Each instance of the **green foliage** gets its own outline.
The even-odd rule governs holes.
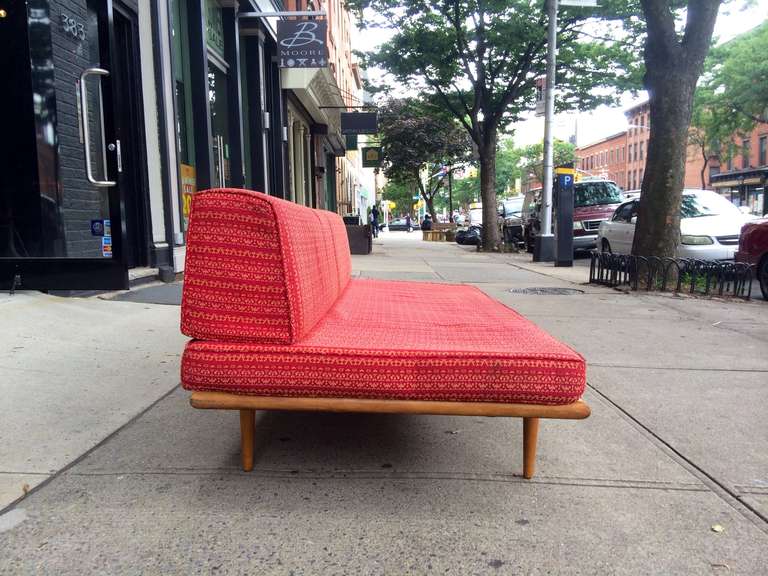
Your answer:
[[[529,174],[533,173],[539,182],[543,182],[543,142],[526,146],[518,150],[519,156],[519,165],[522,172],[523,179]],[[574,162],[576,158],[575,145],[561,140],[555,139],[553,153],[555,167],[556,166]]]
[[[396,207],[390,211],[395,216],[409,212],[413,212],[412,206],[415,202],[413,197],[418,191],[415,185],[400,182],[390,181],[384,186],[382,193],[383,198],[396,203]]]
[[[494,0],[482,2],[475,0],[353,0],[348,3],[354,9],[372,8],[367,15],[376,13],[371,20],[360,22],[364,26],[392,28],[395,35],[376,52],[365,54],[366,66],[380,66],[399,82],[421,88],[438,97],[445,106],[466,124],[477,144],[481,144],[482,128],[477,122],[478,112],[486,124],[502,129],[532,107],[535,100],[534,79],[546,72],[546,17],[541,0]],[[559,13],[558,50],[558,105],[562,108],[590,109],[599,104],[615,102],[615,94],[594,89],[599,86],[637,89],[642,75],[638,45],[628,32],[622,32],[619,39],[585,32],[585,28],[595,31],[595,10],[561,6]],[[598,17],[624,20],[639,13],[638,3],[625,0],[607,0],[597,11]]]
[[[768,60],[765,56],[768,52],[768,21],[726,43],[711,50],[705,62],[705,70],[696,91],[692,121],[691,142],[701,148],[706,154],[723,158],[731,157],[738,151],[732,140],[733,135],[749,133],[758,122],[768,121]]]
[[[423,100],[412,99],[394,99],[385,103],[380,112],[379,131],[384,162],[384,173],[390,181],[411,186],[418,190],[432,213],[432,201],[445,179],[432,177],[444,165],[454,164],[466,160],[471,149],[470,141],[466,131],[440,109]]]
[[[481,193],[489,216],[500,187],[507,187],[513,164],[500,166],[505,171],[497,178],[495,162],[499,137],[511,123],[533,108],[535,101],[535,78],[545,75],[547,34],[546,13],[540,0],[348,0],[347,5],[361,15],[368,8],[363,26],[386,27],[395,34],[377,50],[365,56],[364,65],[382,67],[399,84],[421,91],[436,100],[462,124],[474,142],[481,170]],[[604,103],[615,103],[618,94],[598,87],[637,88],[642,68],[638,65],[639,43],[632,40],[633,28],[623,32],[619,43],[595,21],[593,9],[563,7],[558,18],[558,107],[588,109]],[[637,0],[604,0],[597,12],[608,20],[635,18],[639,11]],[[490,226],[483,229],[483,245],[492,250],[498,242],[498,229]]]

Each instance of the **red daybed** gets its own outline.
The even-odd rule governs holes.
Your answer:
[[[194,194],[187,243],[181,331],[192,338],[183,354],[181,376],[183,387],[191,391],[193,407],[240,410],[243,469],[253,468],[254,410],[310,410],[508,416],[524,417],[524,477],[533,476],[539,418],[586,418],[591,410],[580,398],[585,388],[585,363],[582,357],[512,310],[471,286],[351,278],[351,262],[345,226],[337,214],[305,207],[249,190],[215,189]]]

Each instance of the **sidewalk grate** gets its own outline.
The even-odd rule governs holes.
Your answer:
[[[510,293],[516,294],[539,295],[571,295],[584,294],[583,290],[568,288],[546,287],[532,287],[530,288],[514,288],[509,290]]]

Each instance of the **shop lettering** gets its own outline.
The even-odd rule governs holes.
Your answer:
[[[84,24],[65,14],[61,14],[60,19],[62,30],[76,40],[84,41],[86,38],[85,28]]]

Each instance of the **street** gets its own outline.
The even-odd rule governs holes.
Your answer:
[[[0,332],[3,402],[0,408],[0,574],[168,573],[381,574],[567,574],[764,574],[768,544],[768,387],[768,306],[763,302],[726,301],[618,291],[585,284],[584,257],[570,270],[530,264],[530,255],[483,253],[451,243],[423,242],[419,233],[385,232],[375,241],[372,255],[353,256],[353,276],[472,284],[516,310],[582,354],[588,362],[587,400],[593,413],[586,421],[541,421],[537,476],[529,482],[520,477],[522,422],[518,419],[400,415],[265,413],[257,414],[255,466],[251,474],[240,471],[237,413],[191,409],[187,392],[177,387],[180,355],[185,339],[179,332],[179,283],[85,298],[60,298],[32,292],[0,296],[4,330]],[[547,287],[577,290],[571,295],[520,294],[509,290]],[[472,309],[454,311],[471,325]]]

